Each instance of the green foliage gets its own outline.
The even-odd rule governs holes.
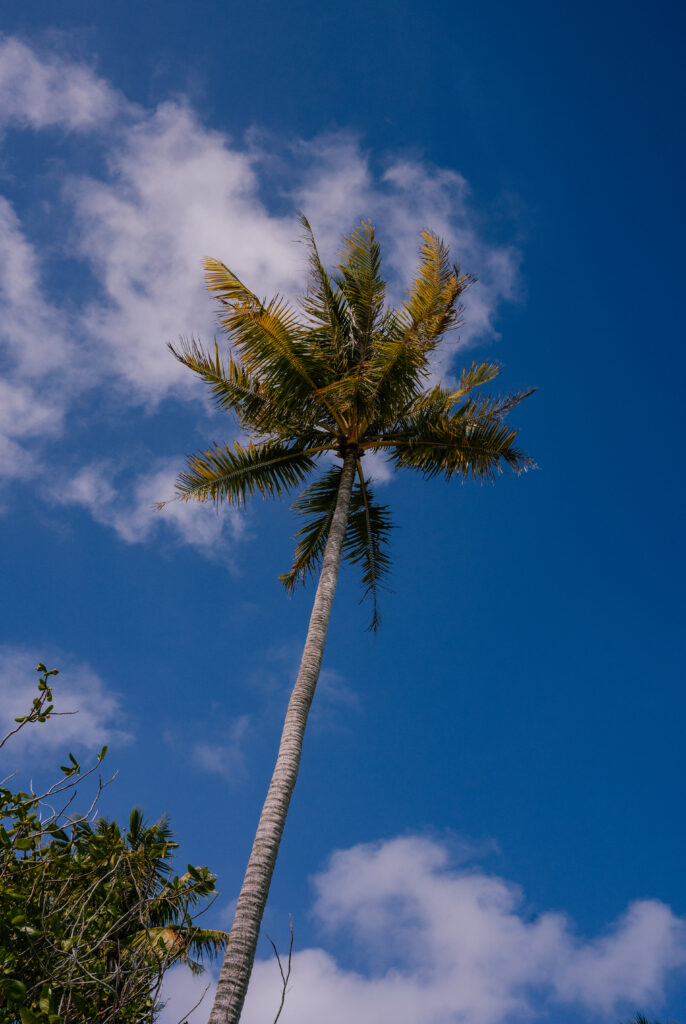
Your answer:
[[[202,970],[198,957],[220,953],[227,939],[226,933],[202,929],[193,923],[192,915],[215,891],[215,878],[206,867],[190,866],[180,878],[172,870],[172,853],[176,846],[166,817],[150,826],[139,809],[132,810],[127,829],[104,818],[69,813],[78,785],[98,768],[107,751],[104,747],[92,768],[84,772],[71,752],[61,780],[41,795],[0,788],[0,1024],[83,1024],[94,1021],[125,1024],[147,1024],[155,1019],[163,974],[173,963],[184,962],[194,971]],[[17,720],[19,727],[46,720],[54,711],[49,680],[56,672],[40,664],[37,696],[28,715]]]
[[[356,458],[356,481],[343,556],[361,568],[364,593],[373,599],[372,629],[378,626],[377,594],[390,568],[387,546],[391,525],[387,507],[376,504],[364,475],[363,462],[366,452],[384,453],[395,468],[415,470],[428,479],[435,476],[490,481],[506,467],[518,473],[534,464],[516,445],[517,431],[503,423],[508,412],[531,393],[530,389],[502,397],[476,396],[472,392],[496,378],[500,368],[494,363],[475,364],[463,372],[457,389],[428,388],[431,355],[447,333],[462,324],[461,294],[475,281],[451,263],[447,246],[431,232],[423,232],[418,270],[400,310],[386,309],[380,250],[372,224],[364,222],[343,240],[339,263],[331,274],[323,267],[309,223],[303,218],[311,276],[298,314],[279,296],[262,301],[221,262],[209,258],[205,264],[208,287],[220,303],[218,321],[228,335],[233,351],[222,361],[217,348],[208,354],[194,339],[170,347],[175,356],[207,383],[219,408],[234,413],[251,442],[210,448],[191,456],[177,483],[178,498],[242,504],[249,496],[282,497],[301,485],[323,455],[342,457],[352,450]],[[292,507],[307,520],[296,534],[297,545],[292,567],[279,578],[289,590],[319,569],[337,496],[340,471],[334,468],[306,488]]]

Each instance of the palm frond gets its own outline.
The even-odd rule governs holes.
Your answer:
[[[460,273],[459,269],[450,262],[449,249],[439,237],[430,231],[423,231],[419,270],[408,291],[408,296],[402,308],[408,336],[428,350],[433,348],[443,335],[460,324],[463,310],[458,300],[460,296],[475,280],[473,275]]]
[[[479,365],[472,361],[472,365],[469,370],[465,369],[462,372],[458,388],[452,392],[455,401],[460,397],[465,396],[471,392],[474,388],[479,387],[494,380],[501,372],[501,367],[496,363],[489,363],[485,362]]]
[[[310,340],[326,351],[341,369],[344,365],[344,351],[350,335],[350,321],[343,294],[335,285],[322,263],[311,227],[306,217],[301,213],[300,220],[305,233],[310,269],[307,291],[301,302],[302,307],[307,316],[312,322],[312,329],[309,334]]]
[[[284,437],[300,436],[308,424],[303,414],[295,415],[288,397],[278,393],[247,372],[244,367],[229,356],[225,361],[221,359],[216,342],[214,356],[203,349],[195,339],[180,338],[177,346],[169,342],[168,348],[179,361],[200,376],[208,385],[217,406],[224,411],[234,412],[244,429]],[[316,419],[309,425],[316,426]]]
[[[422,236],[419,271],[408,291],[408,297],[402,308],[389,322],[390,330],[379,332],[366,375],[371,385],[366,400],[379,409],[395,414],[417,395],[422,382],[429,373],[429,356],[446,332],[455,328],[461,323],[462,307],[458,298],[475,279],[470,275],[461,275],[457,267],[450,263],[448,247],[433,233],[425,231]]]
[[[373,633],[378,630],[381,620],[378,604],[378,592],[385,584],[391,565],[387,547],[392,526],[388,506],[377,504],[369,484],[365,481],[360,460],[358,460],[358,482],[352,490],[351,505],[343,551],[346,560],[362,568],[363,599],[371,596],[373,611],[369,628]]]
[[[215,957],[221,954],[225,947],[230,933],[219,930],[200,928],[196,926],[191,926],[186,933],[187,948],[193,955]]]
[[[333,280],[344,298],[350,322],[348,345],[348,365],[356,365],[369,357],[374,331],[383,312],[386,286],[381,276],[381,260],[380,249],[372,223],[363,221],[360,226],[344,238],[340,253],[341,261],[338,265]]]
[[[186,959],[188,955],[216,957],[224,950],[229,933],[217,930],[177,924],[143,928],[136,932],[129,941],[130,949],[140,953],[152,953],[161,959],[174,961],[182,958]]]
[[[223,308],[218,317],[219,322],[235,345],[245,370],[280,395],[280,404],[294,412],[300,411],[311,420],[314,416],[313,407],[323,408],[336,419],[333,412],[317,395],[317,391],[332,380],[332,367],[319,350],[308,342],[307,332],[287,303],[278,295],[268,302],[260,300],[251,292],[219,261],[205,260],[208,287],[217,293]]]
[[[383,586],[390,568],[390,560],[386,550],[391,525],[388,507],[377,503],[358,466],[358,481],[353,489],[342,555],[347,561],[362,568],[363,597],[371,596],[373,603],[373,613],[370,629],[376,631],[380,622],[377,599],[379,589]],[[309,486],[292,505],[293,512],[307,517],[307,523],[294,535],[298,541],[291,570],[278,577],[288,592],[292,592],[298,584],[304,583],[308,576],[315,577],[320,568],[336,504],[342,468],[336,465]]]
[[[245,286],[235,274],[220,261],[212,258],[205,258],[203,263],[208,291],[216,292],[218,300],[225,305],[232,305],[236,303],[249,303],[261,308],[262,304],[258,297]]]
[[[191,456],[187,460],[187,471],[179,475],[176,485],[178,496],[183,500],[212,500],[218,503],[225,501],[230,504],[241,505],[256,492],[265,497],[279,497],[301,483],[314,467],[316,458],[325,448],[306,448],[296,443],[285,443],[280,440],[269,440],[257,445],[249,443],[246,447],[235,441],[232,449],[229,445],[215,447]]]
[[[288,592],[292,592],[298,584],[304,583],[308,575],[314,576],[319,568],[328,536],[337,498],[341,474],[341,466],[335,466],[321,477],[308,486],[292,505],[293,512],[308,517],[307,523],[294,535],[298,542],[294,555],[294,560],[290,570],[278,577]]]
[[[534,467],[536,463],[514,445],[518,432],[500,421],[497,417],[466,415],[464,408],[430,423],[425,421],[396,434],[389,433],[382,442],[369,446],[388,449],[392,463],[398,468],[417,469],[426,479],[441,475],[448,479],[457,476],[491,481],[506,466],[518,473]]]
[[[516,406],[526,398],[535,393],[537,389],[535,387],[531,387],[512,392],[490,399],[488,405],[484,404],[482,415],[487,415],[493,419],[501,420]]]

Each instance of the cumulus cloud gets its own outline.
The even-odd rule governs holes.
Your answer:
[[[517,274],[517,252],[486,241],[462,175],[398,154],[384,159],[366,150],[354,132],[339,132],[308,140],[286,140],[253,132],[239,141],[207,126],[188,103],[177,99],[148,110],[131,104],[86,65],[6,37],[0,44],[0,106],[4,127],[53,132],[79,132],[80,147],[91,147],[97,172],[86,175],[67,163],[60,190],[49,199],[62,224],[59,246],[47,240],[29,242],[24,225],[7,199],[0,198],[0,357],[7,363],[5,412],[0,422],[0,474],[19,476],[39,466],[48,442],[52,467],[61,461],[55,443],[68,435],[71,449],[79,446],[74,404],[89,394],[162,416],[164,398],[190,399],[200,419],[207,416],[206,394],[198,381],[169,355],[164,342],[185,333],[211,339],[214,331],[213,306],[204,288],[201,261],[207,254],[221,258],[261,294],[281,293],[295,298],[303,287],[306,265],[295,209],[307,212],[329,260],[334,259],[340,233],[369,216],[380,226],[391,298],[398,302],[415,263],[421,229],[429,225],[446,237],[463,267],[480,275],[480,284],[468,293],[466,328],[449,345],[439,371],[449,370],[456,348],[478,336],[493,336],[499,305],[513,296]],[[129,542],[151,541],[164,535],[149,507],[158,497],[151,486],[133,477],[115,490],[102,468],[88,464],[72,482],[71,498]],[[211,553],[222,528],[186,505],[176,505],[165,512],[177,539]],[[48,293],[40,280],[66,248],[80,278],[80,292]],[[389,466],[377,458],[372,470],[379,481],[389,478]],[[160,463],[158,483],[167,471]]]
[[[285,1024],[378,1024],[379,1020],[405,1024],[509,1024],[516,1020],[554,1019],[556,1010],[582,1011],[592,1019],[606,1020],[631,1013],[640,1005],[660,1006],[669,977],[686,969],[686,923],[658,900],[637,900],[599,936],[581,937],[563,912],[527,913],[520,887],[453,856],[446,844],[425,837],[407,836],[336,852],[323,872],[314,879],[315,901],[313,910],[329,946],[344,952],[335,954],[320,946],[295,952],[289,989],[282,1018]],[[271,959],[256,963],[242,1019],[246,1024],[261,1024],[275,1015],[281,987],[277,964]],[[200,1008],[189,1019],[192,1024],[204,1024],[208,1017],[216,981],[208,974],[202,984],[179,971],[171,975],[165,990],[169,1002],[160,1024],[172,1024],[211,981],[211,986]]]
[[[30,752],[33,758],[69,748],[95,750],[113,742],[126,743],[132,738],[125,727],[120,698],[88,664],[57,654],[47,667],[60,669],[60,675],[53,679],[54,704],[57,712],[78,712],[53,716],[45,723],[25,727],[8,741],[2,752],[4,764],[14,760],[15,755]],[[27,713],[35,696],[39,676],[35,669],[38,661],[50,658],[47,651],[2,644],[0,651],[0,735],[5,735],[16,726],[15,718]]]
[[[406,837],[360,846],[334,854],[327,869],[315,879],[315,915],[337,948],[347,936],[356,952],[357,971],[320,947],[301,951],[294,955],[292,982],[283,1016],[284,1024],[340,1024],[377,1024],[380,1019],[398,1024],[503,1024],[522,1015],[536,1018],[563,1004],[606,1016],[642,1005],[659,1003],[671,972],[686,969],[686,923],[658,900],[636,900],[601,936],[579,937],[566,915],[555,911],[529,916],[519,887],[467,864],[453,863],[447,845],[422,837]],[[258,1024],[273,1012],[278,983],[273,962],[258,962],[243,1018],[247,1024]]]

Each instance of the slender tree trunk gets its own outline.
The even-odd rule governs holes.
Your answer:
[[[209,1024],[238,1024],[242,1010],[254,961],[259,932],[289,805],[297,778],[307,718],[319,676],[347,524],[357,454],[351,449],[345,454],[336,505],[332,519],[298,676],[289,702],[276,763],[259,822],[253,846],[236,909]]]

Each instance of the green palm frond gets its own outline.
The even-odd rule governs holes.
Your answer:
[[[303,310],[312,323],[312,328],[309,337],[319,347],[325,350],[336,363],[338,369],[343,369],[345,348],[349,340],[351,324],[343,294],[335,285],[322,263],[311,227],[305,216],[301,214],[300,220],[305,232],[310,269],[310,274],[306,293],[301,303]]]
[[[462,372],[458,388],[452,392],[455,401],[460,397],[466,396],[475,388],[491,382],[501,373],[501,368],[499,364],[485,362],[479,365],[473,362],[469,370],[465,369]]]
[[[362,567],[363,598],[371,597],[373,609],[369,630],[377,632],[381,619],[378,606],[378,591],[383,587],[390,571],[391,562],[387,549],[392,525],[388,506],[378,504],[369,485],[364,478],[361,465],[358,459],[358,482],[353,489],[347,530],[342,553],[348,562]]]
[[[384,584],[390,568],[390,561],[386,549],[391,526],[388,507],[377,503],[358,466],[359,481],[352,491],[348,524],[342,554],[347,561],[362,568],[363,597],[371,596],[373,603],[373,615],[370,628],[376,632],[380,621],[377,600],[379,590]],[[341,467],[334,467],[312,484],[293,502],[292,509],[298,514],[307,517],[307,522],[295,535],[298,541],[291,569],[278,578],[290,593],[309,576],[315,576],[319,571],[335,507],[341,475]]]
[[[449,249],[439,237],[430,231],[423,231],[418,273],[408,291],[408,297],[403,306],[402,312],[408,336],[428,350],[432,349],[445,333],[461,324],[463,310],[458,298],[476,279],[471,274],[461,274],[458,268],[450,262]]]
[[[168,348],[179,361],[193,371],[207,383],[217,406],[224,411],[234,412],[245,429],[287,437],[301,434],[304,426],[304,418],[301,413],[295,418],[281,395],[251,375],[238,363],[229,356],[225,361],[220,358],[217,344],[213,355],[209,353],[194,339],[180,338],[178,345],[168,344]]]
[[[462,409],[454,414],[435,421],[418,424],[417,429],[387,436],[383,442],[374,446],[389,450],[391,461],[397,468],[417,469],[426,479],[441,475],[448,479],[457,476],[492,481],[505,464],[517,474],[534,467],[535,463],[513,444],[518,431],[487,415],[479,418],[467,417]]]
[[[408,292],[408,297],[401,310],[387,320],[387,329],[379,333],[370,362],[368,378],[371,386],[368,396],[369,403],[385,413],[395,414],[417,396],[420,388],[429,371],[429,356],[446,332],[455,328],[461,323],[462,306],[459,300],[462,293],[475,279],[470,275],[461,275],[457,267],[450,263],[448,249],[439,237],[428,231],[423,232],[419,271]]]
[[[500,396],[483,396],[471,397],[456,408],[458,400],[467,393],[472,391],[476,384],[465,387],[461,385],[457,390],[452,391],[437,385],[432,389],[417,396],[403,411],[402,415],[398,417],[392,432],[412,434],[419,433],[450,416],[466,422],[470,420],[489,419],[502,421],[508,412],[536,390],[531,388],[523,389]]]
[[[360,226],[344,238],[341,249],[341,261],[338,265],[333,279],[345,301],[350,321],[347,358],[348,366],[357,365],[367,359],[371,351],[374,332],[383,313],[386,286],[381,276],[381,261],[380,248],[373,225],[369,222],[362,222]]]
[[[269,440],[257,445],[249,443],[246,447],[235,441],[232,447],[228,445],[215,447],[191,456],[187,460],[187,471],[179,475],[176,488],[181,500],[213,500],[218,503],[225,501],[230,504],[240,505],[256,492],[265,497],[279,497],[303,482],[314,467],[316,458],[326,447],[306,448],[297,443],[285,443],[280,440]]]
[[[308,486],[292,505],[293,512],[308,517],[307,523],[294,535],[298,542],[294,555],[294,560],[290,570],[278,577],[288,592],[292,592],[298,584],[304,583],[307,577],[315,575],[319,568],[328,536],[337,498],[341,474],[341,467],[333,467],[321,477]]]
[[[334,413],[317,395],[318,390],[332,380],[331,365],[316,348],[307,342],[307,334],[295,313],[279,295],[268,302],[262,302],[252,293],[219,261],[205,260],[208,287],[217,293],[223,308],[218,317],[219,322],[233,342],[245,370],[262,383],[279,392],[285,409],[314,418],[317,410]]]
[[[217,298],[222,304],[231,306],[236,303],[244,303],[253,304],[257,307],[261,307],[262,303],[255,294],[246,287],[235,274],[220,261],[212,258],[206,258],[203,262],[208,290],[217,293]]]

